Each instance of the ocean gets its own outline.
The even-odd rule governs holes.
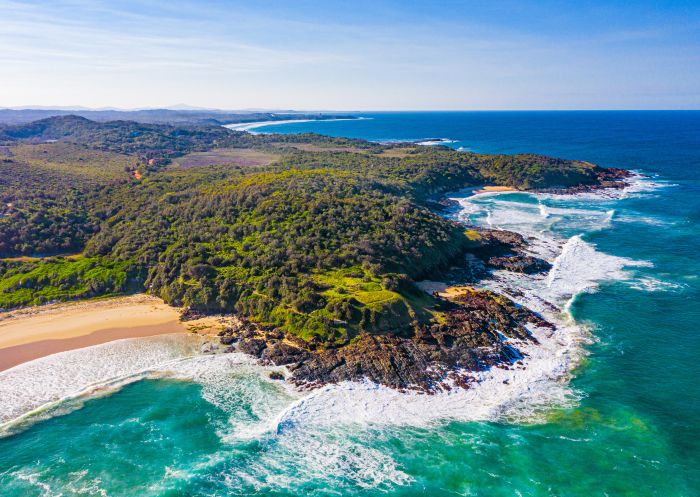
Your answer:
[[[201,356],[197,339],[171,336],[126,340],[51,356],[0,373],[0,487],[2,496],[226,496],[230,495],[563,496],[700,496],[700,331],[700,259],[697,248],[700,231],[700,112],[456,112],[362,113],[363,120],[286,123],[257,128],[254,132],[312,132],[377,140],[435,140],[458,149],[489,153],[531,152],[631,169],[641,174],[627,190],[570,196],[518,193],[475,195],[463,190],[450,194],[460,205],[451,215],[466,222],[521,232],[531,241],[532,251],[554,263],[548,276],[535,277],[498,273],[483,284],[541,312],[559,325],[558,332],[538,335],[542,346],[531,350],[526,369],[487,373],[477,389],[436,395],[402,394],[372,384],[342,384],[304,395],[267,379],[265,370],[242,355]]]

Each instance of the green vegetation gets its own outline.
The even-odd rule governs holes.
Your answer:
[[[45,144],[21,144],[10,147],[0,147],[0,256],[66,253],[80,251],[88,239],[98,230],[100,220],[95,217],[92,207],[95,200],[111,186],[134,181],[128,169],[137,161],[130,156],[91,149],[84,146],[65,143],[49,143]]]
[[[0,274],[4,275],[0,281],[0,308],[10,308],[31,305],[37,305],[53,301],[100,296],[122,293],[130,290],[129,264],[97,258],[66,259],[62,258],[50,258],[42,261],[12,262],[0,262]]]
[[[97,123],[71,116],[0,129],[5,159],[0,164],[0,199],[6,207],[0,213],[0,257],[83,251],[84,259],[6,260],[0,264],[0,308],[146,289],[171,304],[208,312],[237,312],[260,323],[277,326],[308,341],[346,343],[361,333],[399,332],[441,316],[435,300],[414,287],[413,280],[435,276],[482,243],[482,236],[432,212],[427,206],[435,194],[485,182],[522,188],[595,183],[597,168],[589,164],[530,155],[496,156],[459,152],[445,148],[401,145],[387,146],[362,141],[311,135],[249,135],[219,127],[148,125],[126,122]],[[60,140],[51,144],[27,144],[47,139]],[[251,165],[240,160],[253,157],[261,160]]]

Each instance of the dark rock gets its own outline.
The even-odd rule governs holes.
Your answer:
[[[530,256],[516,255],[515,256],[497,257],[493,257],[489,258],[487,263],[489,267],[496,269],[502,269],[520,273],[531,274],[541,273],[549,271],[551,268],[551,264],[541,259]]]
[[[560,194],[574,194],[579,193],[594,192],[598,190],[611,188],[616,189],[625,188],[629,184],[627,180],[635,175],[632,172],[624,169],[614,168],[601,168],[596,174],[595,182],[566,187],[554,187],[537,189],[532,191]]]
[[[255,357],[260,357],[262,353],[268,345],[264,339],[252,338],[245,338],[240,341],[238,347],[240,351],[246,353]]]
[[[492,269],[499,269],[528,274],[533,274],[545,272],[551,269],[551,264],[541,259],[526,254],[527,242],[521,234],[503,230],[480,230],[479,231],[482,237],[482,245],[473,251],[475,256],[483,261],[485,267]],[[470,264],[471,268],[474,269],[474,264]]]
[[[180,321],[187,321],[199,319],[206,316],[206,314],[196,310],[190,308],[186,308],[181,311],[180,316]]]
[[[302,348],[293,346],[280,341],[269,344],[267,348],[263,351],[261,357],[264,361],[268,361],[277,365],[287,365],[293,363],[301,362],[309,358],[310,353]]]
[[[271,371],[269,374],[269,378],[273,380],[284,380],[285,378],[284,374],[278,371]]]

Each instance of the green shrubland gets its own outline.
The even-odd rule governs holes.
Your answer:
[[[465,153],[443,148],[394,146],[314,135],[249,135],[219,127],[150,125],[124,122],[98,123],[68,116],[0,130],[5,152],[0,168],[0,257],[43,256],[37,260],[5,260],[0,263],[0,307],[6,308],[135,291],[147,291],[174,305],[207,312],[236,312],[262,324],[277,326],[306,340],[322,342],[347,342],[362,332],[379,333],[409,330],[414,324],[439,317],[438,303],[430,296],[417,290],[412,281],[437,276],[482,243],[479,233],[440,216],[428,207],[437,194],[467,186],[488,183],[524,188],[563,186],[595,182],[595,165],[529,155],[506,156]],[[190,168],[168,167],[171,157],[221,147],[238,147],[273,152],[277,162],[251,167],[227,164]],[[82,251],[83,258],[44,257]],[[48,139],[59,141],[51,144],[29,143]],[[140,168],[140,178],[134,178],[134,168]]]

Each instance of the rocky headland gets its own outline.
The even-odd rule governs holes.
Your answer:
[[[361,333],[347,343],[333,344],[313,340],[307,341],[273,327],[262,326],[248,320],[238,318],[228,327],[219,333],[221,343],[231,352],[236,351],[252,355],[267,365],[285,366],[290,374],[286,379],[301,387],[312,388],[331,383],[366,380],[401,390],[415,390],[429,393],[456,387],[468,388],[473,379],[471,374],[494,367],[510,367],[525,358],[518,344],[537,342],[528,330],[526,325],[553,328],[552,324],[533,312],[496,293],[467,286],[482,278],[492,270],[499,269],[529,274],[547,271],[550,267],[549,263],[526,254],[527,243],[521,235],[506,231],[477,229],[483,241],[482,246],[467,257],[462,265],[451,268],[448,277],[453,283],[460,282],[465,284],[454,286],[446,293],[432,292],[440,305],[440,320],[427,323],[416,323],[408,328],[379,334]]]

